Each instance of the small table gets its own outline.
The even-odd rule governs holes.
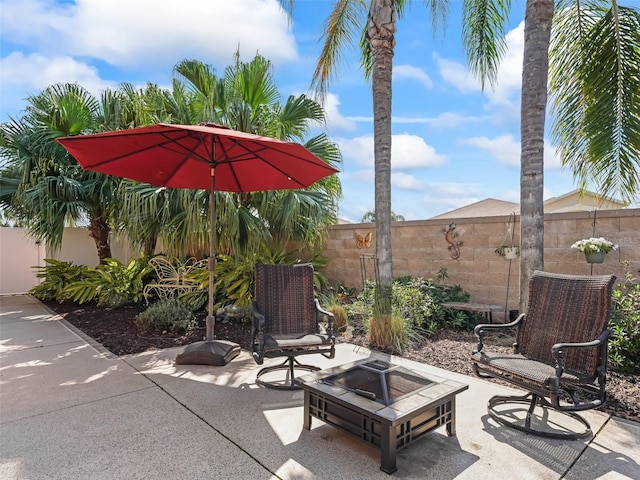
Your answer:
[[[487,304],[468,302],[447,302],[440,305],[444,308],[449,308],[459,310],[483,313],[487,322],[489,323],[493,323],[493,313],[504,313],[505,309],[504,305]]]
[[[372,358],[363,360],[315,372],[296,379],[296,383],[304,390],[304,428],[310,431],[313,416],[381,450],[381,470],[389,474],[396,472],[396,454],[397,450],[408,446],[430,431],[444,425],[448,436],[455,436],[455,395],[468,389],[468,385],[411,368],[412,373],[430,381],[428,386],[402,397],[388,405],[336,385],[324,383],[325,379],[346,372],[356,366],[371,362]]]

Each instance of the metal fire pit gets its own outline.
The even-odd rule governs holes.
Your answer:
[[[312,418],[317,418],[368,443],[381,451],[381,470],[389,474],[396,471],[396,451],[408,446],[429,432],[441,426],[446,426],[446,431],[449,436],[455,435],[455,395],[469,388],[465,384],[392,364],[386,361],[369,359],[311,373],[295,380],[304,391],[304,428],[310,431]]]
[[[422,376],[418,375],[403,367],[394,365],[380,360],[373,360],[350,368],[344,372],[338,373],[322,379],[324,383],[340,387],[372,400],[378,401],[384,405],[389,405],[394,402],[434,384],[434,382]]]

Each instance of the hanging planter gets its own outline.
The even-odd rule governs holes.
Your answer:
[[[508,260],[512,260],[518,257],[519,253],[520,253],[520,249],[518,245],[499,245],[494,251],[495,254]]]
[[[599,264],[604,262],[605,257],[606,253],[604,252],[592,252],[590,253],[585,253],[585,258],[587,262],[592,264],[594,263]]]
[[[571,248],[575,249],[585,254],[585,258],[588,263],[604,263],[605,255],[610,252],[617,249],[617,246],[610,241],[602,237],[598,238],[592,237],[593,238],[583,239],[578,241],[571,245]]]
[[[514,211],[510,216],[505,237],[502,244],[496,247],[494,251],[495,254],[507,260],[512,260],[517,258],[520,252],[520,249],[519,245],[514,244],[515,226],[516,216]]]

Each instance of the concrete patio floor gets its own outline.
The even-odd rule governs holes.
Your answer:
[[[581,441],[559,441],[529,436],[495,424],[485,412],[488,397],[511,390],[481,379],[466,376],[395,357],[391,361],[469,384],[469,389],[457,396],[457,437],[447,437],[443,426],[398,453],[398,470],[390,476],[380,471],[380,451],[315,419],[311,431],[303,430],[303,392],[269,390],[254,384],[258,367],[247,351],[223,367],[174,365],[175,356],[182,349],[168,349],[115,358],[30,296],[0,296],[0,479],[183,479],[200,478],[223,479],[419,479],[640,479],[640,424],[613,418],[599,411],[585,413],[596,435]],[[366,349],[341,343],[333,360],[312,356],[322,368],[379,355]]]

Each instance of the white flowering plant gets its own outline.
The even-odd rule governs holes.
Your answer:
[[[618,246],[606,239],[602,237],[598,238],[592,237],[593,238],[584,239],[577,241],[570,247],[584,253],[592,253],[601,252],[608,253],[613,250],[617,250]]]

